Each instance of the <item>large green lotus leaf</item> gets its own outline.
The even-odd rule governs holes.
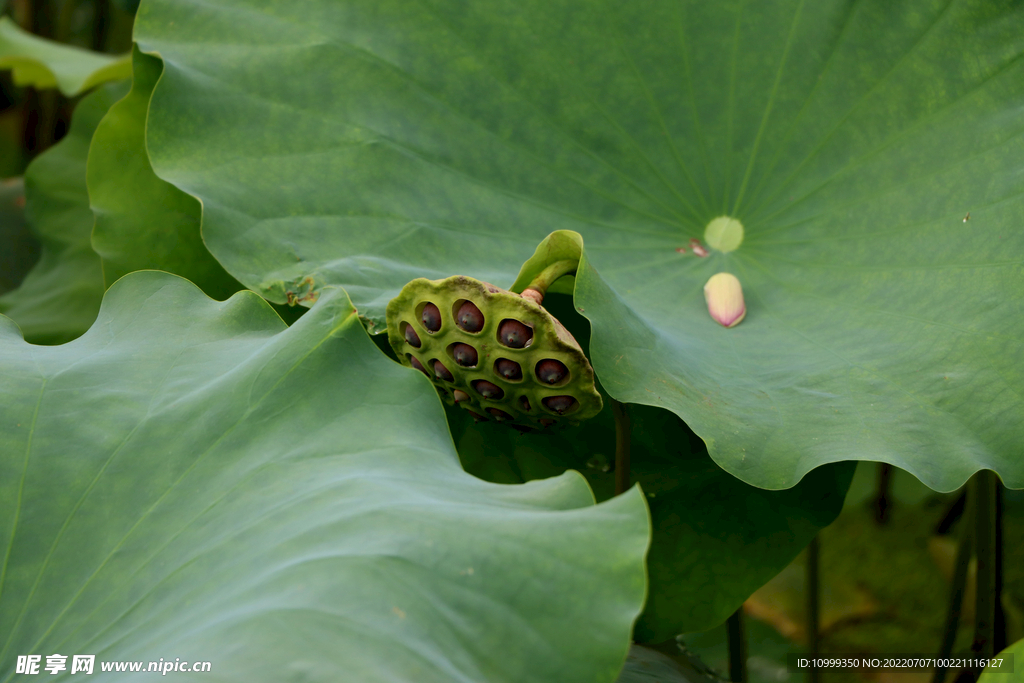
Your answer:
[[[0,670],[14,672],[15,654],[95,654],[98,660],[209,660],[218,681],[612,681],[625,660],[631,628],[644,600],[649,517],[639,488],[598,506],[583,478],[574,473],[519,486],[497,485],[472,477],[460,467],[436,394],[423,377],[386,359],[369,340],[343,290],[328,290],[311,312],[288,328],[264,301],[248,291],[216,303],[183,278],[151,271],[127,275],[108,290],[97,322],[83,337],[63,346],[39,348],[23,343],[14,325],[0,317],[0,365],[6,384],[0,399],[0,544],[5,554],[0,585]]]
[[[14,84],[21,86],[32,86],[36,88],[58,88],[65,96],[72,97],[103,83],[128,78],[133,73],[129,55],[115,56],[94,52],[36,36],[22,29],[8,17],[0,17],[0,69],[12,69]]]
[[[768,491],[747,485],[722,470],[708,456],[704,444],[672,412],[659,408],[633,405],[628,408],[631,430],[631,478],[645,490],[652,517],[653,534],[648,560],[649,588],[645,609],[633,632],[638,642],[661,643],[680,633],[706,631],[723,622],[756,590],[784,569],[823,527],[831,523],[841,511],[856,464],[833,464],[814,470],[795,487],[785,491]],[[551,477],[573,468],[586,476],[599,501],[613,497],[616,431],[612,406],[607,401],[601,414],[576,428],[550,433],[520,433],[498,423],[475,424],[463,409],[449,409],[449,423],[464,468],[488,481],[514,483]],[[584,347],[589,341],[587,322],[573,312],[569,296],[549,296],[546,304]]]
[[[1024,399],[1024,258],[1024,123],[1024,6],[1012,0],[819,1],[660,0],[638,3],[573,0],[500,0],[485,3],[322,0],[286,5],[258,0],[193,3],[153,0],[140,8],[135,36],[143,50],[163,56],[166,70],[151,103],[147,140],[157,174],[202,200],[205,237],[213,254],[244,284],[280,302],[287,286],[305,281],[345,284],[362,314],[380,323],[386,302],[412,278],[465,274],[507,287],[541,238],[559,228],[583,235],[585,261],[575,301],[594,322],[593,364],[606,389],[619,400],[665,406],[683,418],[707,442],[714,461],[750,484],[787,488],[819,464],[851,459],[890,461],[938,490],[952,490],[982,466],[992,468],[1012,487],[1024,487]],[[726,330],[709,318],[701,288],[718,271],[733,271],[744,284],[748,315],[738,327]],[[689,244],[719,215],[736,216],[747,229],[739,249],[698,257]]]
[[[87,181],[92,209],[96,217],[92,237],[93,248],[102,258],[104,278],[107,286],[129,272],[146,269],[164,270],[186,277],[214,298],[223,299],[242,288],[207,251],[200,235],[201,208],[197,200],[154,175],[145,147],[145,126],[150,97],[163,68],[160,60],[135,51],[133,55],[133,85],[129,94],[110,108],[94,133],[87,166]]]
[[[41,242],[41,257],[18,288],[0,296],[0,312],[18,322],[27,340],[37,344],[59,344],[80,336],[94,321],[100,306],[104,289],[100,259],[92,249],[90,239],[93,223],[86,184],[86,161],[92,134],[108,108],[128,91],[128,82],[106,84],[81,100],[76,107],[69,132],[59,143],[35,159],[25,172],[26,214],[30,226]]]
[[[0,248],[0,295],[17,287],[39,258],[40,244],[29,228],[24,216],[25,197],[23,180],[19,178],[0,180]]]

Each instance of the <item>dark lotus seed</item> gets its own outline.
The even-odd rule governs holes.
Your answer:
[[[520,404],[523,410],[527,412],[531,411],[531,406],[529,401],[526,396],[520,396]]]
[[[467,344],[459,343],[452,346],[452,354],[454,359],[457,364],[463,367],[476,367],[478,360],[478,354],[475,348]]]
[[[415,348],[419,348],[421,346],[421,342],[417,334],[410,325],[407,324],[406,326],[404,335],[406,342]]]
[[[448,382],[452,382],[455,379],[448,369],[439,361],[435,359],[433,366],[436,377]]]
[[[418,359],[410,355],[408,356],[410,363],[412,367],[422,372],[429,377],[430,375],[426,368],[422,365]]]
[[[573,409],[577,404],[576,399],[571,396],[554,396],[543,399],[543,402],[546,407],[560,415],[563,415]]]
[[[467,410],[471,416],[473,416],[474,420],[478,422],[483,421],[488,421],[487,418],[471,410]]]
[[[508,380],[514,381],[522,379],[522,372],[519,364],[508,359],[500,358],[495,362],[495,372]]]
[[[540,422],[542,426],[547,427],[556,424],[557,421],[553,419],[542,419],[538,421]]]
[[[453,392],[453,397],[455,402],[457,403],[468,400],[469,396],[466,392],[456,389]]]
[[[482,397],[489,399],[500,400],[504,395],[503,389],[485,380],[478,380],[473,383],[473,387]]]
[[[510,319],[506,319],[501,323],[498,333],[500,343],[509,348],[523,348],[529,345],[532,340],[533,332],[529,327],[516,320]]]
[[[476,305],[469,301],[467,301],[462,304],[457,313],[456,317],[458,326],[464,330],[473,333],[478,332],[484,327],[484,316]]]
[[[551,359],[546,359],[539,362],[535,369],[536,375],[541,382],[552,385],[561,382],[568,374],[568,369],[564,364],[557,360]]]
[[[438,307],[432,303],[427,303],[422,310],[421,317],[422,322],[425,328],[432,332],[436,332],[440,330],[441,326],[441,316]]]
[[[499,409],[495,408],[488,408],[487,411],[499,421],[512,420],[513,416]]]

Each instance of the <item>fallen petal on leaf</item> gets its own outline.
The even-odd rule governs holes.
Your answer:
[[[711,317],[725,327],[733,327],[743,320],[746,311],[740,282],[733,274],[723,272],[712,276],[704,286],[705,297]]]

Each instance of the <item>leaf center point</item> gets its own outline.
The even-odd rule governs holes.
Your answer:
[[[712,220],[705,228],[704,239],[709,246],[722,252],[730,252],[739,247],[743,240],[744,230],[742,223],[736,219],[728,216],[721,216]]]

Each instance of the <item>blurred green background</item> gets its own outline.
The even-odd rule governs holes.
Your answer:
[[[110,54],[121,54],[130,51],[134,14],[138,6],[138,0],[0,0],[0,16],[7,16],[24,29],[36,35],[63,43]],[[54,89],[39,90],[14,86],[10,71],[3,69],[0,73],[0,178],[8,178],[22,174],[29,161],[64,136],[70,121],[70,114],[78,98],[68,99]]]
[[[960,492],[939,495],[902,470],[890,471],[885,519],[879,520],[878,495],[882,465],[864,462],[860,463],[841,516],[820,534],[821,589],[820,648],[821,653],[879,653],[936,654],[942,635],[961,520],[958,515]],[[745,602],[749,657],[749,681],[761,683],[803,682],[806,676],[786,670],[786,654],[805,652],[805,551],[787,568]],[[1024,638],[1024,551],[1017,539],[1024,537],[1024,491],[1003,490],[1003,585],[1002,608],[1007,644]],[[687,647],[708,665],[725,676],[729,666],[725,625],[713,631],[682,636]],[[855,672],[823,671],[822,681],[841,683],[870,680],[888,683],[925,683],[933,680],[932,672]],[[954,653],[964,654],[970,650],[974,626],[974,565],[972,561]],[[955,672],[948,673],[945,681],[955,681]]]

